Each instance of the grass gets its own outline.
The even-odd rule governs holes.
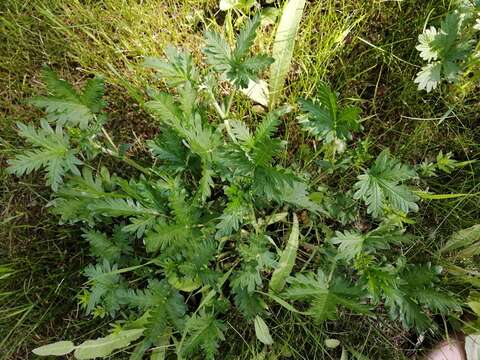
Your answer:
[[[223,20],[215,0],[117,1],[5,0],[0,5],[0,184],[0,350],[0,359],[30,359],[33,346],[66,337],[80,339],[91,337],[105,323],[101,320],[89,321],[77,307],[76,297],[83,281],[80,271],[87,260],[82,243],[75,228],[59,227],[44,207],[48,200],[48,190],[38,186],[34,176],[19,182],[5,174],[5,164],[18,142],[13,128],[16,120],[36,120],[38,113],[23,103],[24,99],[40,90],[39,74],[42,64],[50,65],[65,78],[79,85],[91,73],[101,73],[106,79],[113,134],[116,138],[135,144],[133,151],[142,151],[142,140],[152,137],[156,130],[149,117],[139,110],[146,86],[157,85],[139,65],[143,56],[161,56],[165,44],[172,43],[190,49],[198,58],[203,29]],[[312,96],[319,81],[327,81],[345,97],[360,104],[363,110],[365,133],[374,152],[389,145],[397,156],[411,162],[432,158],[441,150],[453,152],[457,160],[468,160],[480,158],[480,128],[476,126],[480,105],[473,91],[461,96],[443,88],[430,95],[418,92],[412,80],[420,65],[415,40],[430,15],[430,21],[438,20],[452,5],[451,1],[415,0],[394,1],[327,0],[308,2],[296,46],[294,63],[288,78],[285,100],[293,105],[299,96]],[[281,356],[302,359],[334,359],[340,357],[338,350],[327,349],[323,343],[325,338],[336,338],[372,359],[388,358],[400,359],[419,354],[446,331],[427,335],[423,344],[416,335],[389,321],[387,314],[379,314],[380,322],[350,318],[344,314],[339,321],[315,327],[296,315],[280,311],[272,314],[272,331],[282,342],[267,354],[259,345],[251,342],[252,331],[232,315],[227,337],[231,339],[222,352],[226,358],[273,359]],[[433,253],[453,231],[473,225],[478,219],[479,166],[475,164],[460,171],[429,181],[427,185],[434,193],[462,193],[470,195],[460,198],[429,202],[425,210],[417,216],[414,228],[420,239],[407,253],[413,257]],[[294,121],[287,121],[284,129],[291,148],[304,141]],[[246,119],[254,112],[247,99],[238,98],[235,111]],[[260,46],[268,48],[273,39],[273,30],[266,28]]]

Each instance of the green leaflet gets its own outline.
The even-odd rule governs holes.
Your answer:
[[[315,274],[311,272],[303,274],[297,274],[293,277],[289,278],[289,287],[281,294],[284,298],[308,302],[310,306],[308,311],[309,315],[313,317],[316,322],[320,323],[327,320],[332,320],[337,318],[337,307],[342,306],[356,313],[369,314],[368,306],[361,303],[360,300],[361,292],[359,288],[351,285],[339,276],[331,280],[327,279],[323,271],[320,270]]]
[[[284,6],[278,27],[277,27],[275,39],[272,51],[272,56],[275,60],[270,67],[270,76],[269,80],[270,90],[270,97],[269,101],[270,109],[274,108],[278,102],[282,94],[284,84],[288,71],[289,71],[294,49],[296,36],[299,26],[305,4],[305,0],[288,0]]]
[[[411,236],[404,234],[404,230],[393,227],[385,226],[381,226],[365,234],[362,234],[356,231],[343,231],[345,232],[336,231],[335,236],[328,240],[333,244],[338,245],[338,253],[337,258],[349,261],[367,254],[373,254],[380,250],[390,249],[392,245],[397,245],[409,242],[413,239]]]
[[[144,61],[143,66],[157,70],[158,76],[166,81],[168,85],[174,87],[185,84],[187,82],[195,83],[198,79],[199,76],[198,71],[193,63],[193,59],[190,53],[185,51],[180,51],[170,45],[166,48],[165,53],[167,60],[151,57],[146,57]]]
[[[286,279],[290,274],[293,268],[297,254],[299,243],[299,225],[297,216],[294,212],[293,217],[293,224],[291,232],[286,246],[281,255],[278,266],[275,270],[269,283],[269,288],[275,293],[281,292],[286,283]]]

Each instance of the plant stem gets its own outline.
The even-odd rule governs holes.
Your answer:
[[[152,172],[147,168],[146,168],[139,164],[135,161],[129,158],[122,156],[117,152],[119,151],[113,151],[104,147],[103,146],[92,141],[91,142],[92,146],[93,146],[98,149],[103,153],[111,156],[117,159],[122,161],[140,171],[146,175],[152,175]]]

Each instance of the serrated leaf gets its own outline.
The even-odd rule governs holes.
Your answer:
[[[32,352],[37,355],[42,356],[60,356],[65,355],[69,353],[75,349],[74,343],[70,341],[61,341],[46,345],[33,349]]]
[[[364,246],[365,238],[362,234],[350,231],[346,231],[342,232],[336,231],[335,236],[329,240],[334,244],[339,245],[338,250],[339,254],[339,258],[350,260],[354,259],[358,254],[362,253],[363,248]]]
[[[32,98],[28,102],[35,106],[45,109],[48,114],[47,119],[54,121],[61,126],[65,125],[78,126],[82,129],[86,129],[96,118],[96,114],[104,108],[105,104],[102,99],[104,92],[104,86],[103,79],[99,77],[92,79],[88,79],[83,94],[77,94],[73,88],[65,81],[59,79],[55,73],[50,70],[46,69],[43,72],[43,80],[47,83],[48,89],[53,95],[51,96],[41,96]]]
[[[437,35],[437,31],[435,27],[431,26],[429,29],[425,29],[423,33],[418,36],[419,45],[415,48],[420,52],[420,56],[425,60],[429,61],[433,60],[437,60],[439,54],[437,50],[432,47],[432,43],[435,39]]]
[[[19,135],[25,138],[35,148],[16,155],[16,157],[8,161],[9,166],[6,170],[10,173],[19,176],[30,173],[41,168],[46,170],[45,176],[47,185],[51,186],[53,191],[57,191],[63,180],[64,175],[68,172],[78,175],[80,174],[78,166],[84,164],[76,157],[77,151],[70,149],[69,139],[60,126],[53,129],[46,120],[41,120],[41,126],[38,130],[32,126],[19,123],[18,128]]]
[[[418,206],[416,203],[420,198],[402,183],[417,176],[414,170],[391,157],[388,149],[385,149],[377,158],[373,166],[365,173],[358,176],[358,180],[353,187],[357,190],[354,195],[354,199],[362,199],[368,207],[367,212],[375,217],[379,217],[384,214],[384,209],[389,207],[406,213],[410,211],[418,211]]]
[[[257,13],[253,18],[249,20],[245,26],[241,29],[236,41],[236,47],[233,55],[238,59],[240,59],[246,56],[252,46],[256,36],[256,31],[260,24],[260,15]]]
[[[219,346],[219,341],[224,340],[225,325],[213,316],[202,311],[200,314],[192,316],[187,323],[188,337],[186,338],[184,346],[182,350],[186,355],[191,354],[196,350],[202,349],[207,360],[213,360]]]
[[[254,320],[254,327],[256,336],[259,341],[266,345],[270,345],[274,342],[272,337],[271,336],[268,326],[262,318],[258,315],[257,315]]]
[[[439,62],[434,62],[422,67],[422,70],[418,73],[416,78],[415,78],[414,82],[418,84],[418,90],[425,90],[429,92],[436,88],[441,80],[441,76],[442,64]]]
[[[356,107],[346,107],[342,109],[339,107],[337,95],[325,84],[321,84],[318,88],[317,94],[317,98],[313,100],[299,99],[300,110],[305,113],[298,117],[299,122],[304,129],[321,140],[328,143],[340,140],[350,140],[352,137],[352,133],[361,130],[360,119],[360,109]]]
[[[198,71],[194,65],[192,55],[186,51],[181,51],[172,46],[168,45],[165,50],[166,60],[154,57],[146,57],[144,60],[143,66],[156,70],[160,78],[164,79],[169,86],[175,87],[187,83],[185,82],[195,83],[198,79]]]

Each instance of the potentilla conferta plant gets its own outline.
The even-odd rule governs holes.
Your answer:
[[[159,135],[147,141],[151,159],[133,159],[109,134],[103,81],[99,76],[88,80],[80,92],[46,68],[42,74],[49,93],[29,100],[46,113],[38,125],[18,123],[18,132],[28,146],[9,161],[9,172],[18,176],[41,170],[53,195],[48,207],[61,222],[83,230],[83,238],[91,253],[91,264],[84,269],[86,281],[80,303],[87,315],[112,318],[113,330],[104,337],[79,343],[62,341],[37,348],[34,354],[62,356],[71,352],[77,360],[104,357],[128,346],[132,359],[173,357],[214,359],[225,339],[227,315],[235,314],[251,324],[259,341],[270,346],[276,341],[268,326],[272,308],[281,308],[321,324],[345,313],[368,317],[388,316],[419,332],[436,327],[433,315],[457,316],[462,311],[457,298],[441,287],[442,268],[431,263],[410,263],[402,249],[416,238],[408,232],[409,215],[419,210],[422,193],[417,189],[422,175],[433,176],[448,162],[450,172],[455,168],[455,161],[442,155],[443,166],[433,162],[415,166],[402,163],[386,148],[374,160],[368,153],[368,141],[358,139],[362,128],[359,108],[347,104],[326,85],[319,85],[316,96],[242,119],[236,112],[236,102],[250,82],[258,82],[274,59],[265,54],[253,54],[251,49],[260,23],[259,15],[252,17],[241,30],[232,45],[218,33],[206,31],[204,53],[207,66],[197,68],[190,53],[168,47],[163,58],[147,58],[144,63],[162,78],[169,91],[150,90],[145,107],[159,127]],[[304,131],[305,147],[312,146],[310,161],[302,161],[300,146],[287,147],[283,120],[296,118]],[[302,243],[314,249],[308,261],[297,256]],[[313,182],[319,174],[334,181]],[[342,184],[335,180],[344,175]]]
[[[417,75],[415,81],[418,85],[418,89],[429,92],[436,88],[444,80],[452,83],[458,82],[466,77],[469,81],[474,82],[478,81],[478,72],[480,61],[479,37],[480,29],[480,0],[459,0],[457,8],[445,16],[441,23],[439,28],[432,26],[424,29],[423,33],[419,35],[417,49],[420,53],[420,57],[427,62]],[[471,75],[474,78],[468,79]]]

